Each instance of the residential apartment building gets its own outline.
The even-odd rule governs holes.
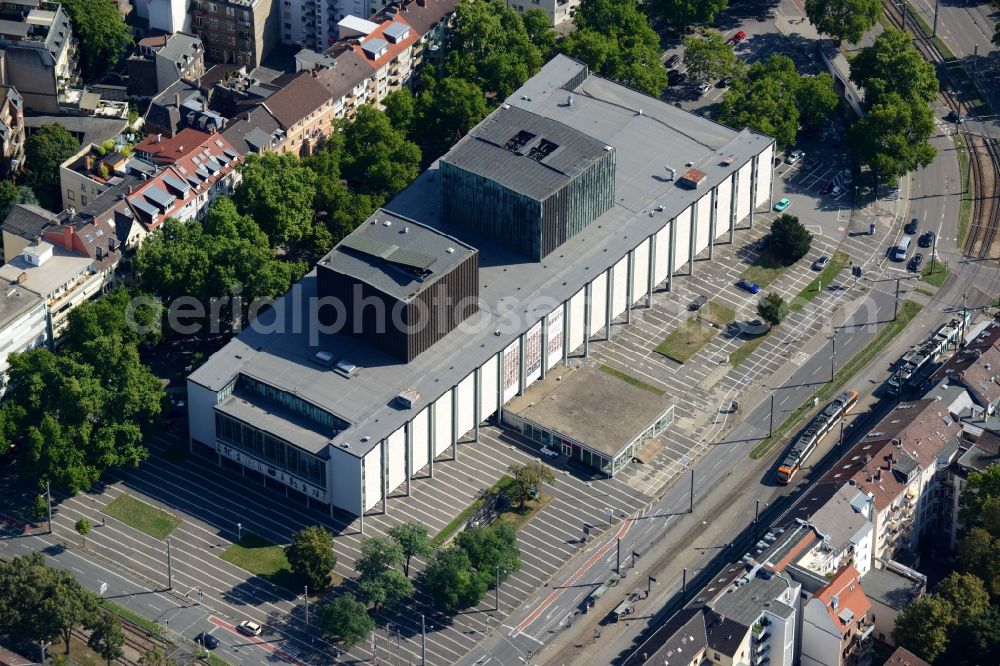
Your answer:
[[[4,242],[5,263],[0,268],[0,280],[20,286],[38,296],[45,305],[48,337],[55,341],[68,323],[68,315],[79,304],[104,292],[116,282],[116,269],[122,255],[122,244],[119,234],[128,232],[132,216],[126,203],[116,197],[106,197],[88,209],[78,212],[68,211],[55,215],[36,206],[19,204],[14,207],[1,226]]]
[[[857,666],[864,663],[872,642],[871,638],[874,627],[870,614],[871,604],[862,588],[858,571],[852,566],[846,566],[837,573],[802,606],[802,645],[799,663],[803,666]]]
[[[833,468],[820,481],[824,483],[852,484],[862,492],[873,496],[875,537],[872,563],[878,567],[883,560],[896,559],[907,565],[906,559],[914,556],[920,539],[937,516],[934,491],[947,476],[947,468],[958,455],[961,428],[950,412],[945,400],[924,399],[900,404],[884,418]]]
[[[207,132],[220,132],[226,125],[226,118],[212,109],[211,105],[216,79],[222,76],[228,71],[225,66],[215,65],[202,78],[196,81],[181,79],[168,86],[151,100],[144,119],[144,130],[151,134],[162,134],[171,137],[187,127]]]
[[[259,66],[279,41],[279,27],[278,0],[191,0],[190,9],[192,16],[191,31],[202,39],[206,52],[206,56],[212,63],[234,63],[252,68]]]
[[[0,397],[5,392],[8,384],[7,378],[8,358],[10,354],[22,352],[48,344],[49,339],[46,303],[39,295],[15,282],[0,285],[0,354]]]
[[[103,193],[123,179],[131,176],[140,180],[155,174],[157,170],[155,165],[136,156],[128,156],[116,151],[109,152],[94,144],[83,146],[79,152],[62,163],[59,168],[61,197],[64,210],[87,207]]]
[[[582,0],[506,0],[507,7],[521,14],[530,9],[540,9],[548,15],[552,25],[557,26],[571,21]]]
[[[238,166],[243,158],[221,134],[210,134],[188,129],[169,139],[153,135],[134,147],[136,154],[163,167],[157,174],[130,189],[127,199],[137,219],[149,230],[155,229],[169,217],[184,221],[202,218],[219,195],[230,195],[240,181]]]
[[[79,83],[78,55],[69,17],[61,5],[40,0],[16,0],[0,4],[0,85],[16,87],[27,110],[48,113],[58,112],[68,89]]]
[[[23,167],[24,144],[25,136],[23,109],[23,101],[16,89],[10,86],[0,86],[0,150],[0,177],[10,178]]]
[[[896,645],[892,634],[898,614],[926,592],[927,580],[925,576],[894,561],[887,561],[884,567],[873,569],[861,577],[861,585],[871,605],[871,616],[874,627],[873,637],[883,644]]]
[[[198,80],[205,73],[204,48],[200,39],[194,35],[176,32],[175,33],[149,36],[138,41],[135,52],[128,58],[129,82],[129,94],[142,97],[154,97],[179,79]]]
[[[676,614],[660,627],[624,661],[624,666],[675,664],[734,666],[791,666],[795,664],[800,618],[797,601],[802,588],[799,584],[782,574],[775,575],[761,568],[737,569],[735,577],[729,580],[727,574],[721,574],[726,584],[709,587],[698,600]]]

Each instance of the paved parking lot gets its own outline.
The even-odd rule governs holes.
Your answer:
[[[102,526],[100,509],[114,498],[126,492],[181,516],[185,521],[170,536],[174,591],[183,595],[203,586],[207,603],[234,621],[247,617],[267,623],[271,637],[304,638],[302,599],[221,560],[218,555],[236,540],[237,521],[247,530],[278,544],[286,544],[294,531],[311,524],[324,524],[334,532],[339,573],[350,575],[361,544],[360,521],[336,520],[293,503],[205,459],[194,457],[181,466],[165,461],[161,454],[166,447],[182,443],[175,435],[162,434],[152,444],[155,453],[143,466],[104,488],[102,495],[84,494],[62,501],[55,515],[55,530],[71,540],[75,521],[85,516],[96,524],[87,545],[95,555],[111,560],[158,585],[166,585],[166,544],[111,519]],[[554,500],[519,533],[523,565],[502,585],[501,616],[506,616],[554,573],[581,545],[584,523],[599,531],[605,524],[604,507],[613,508],[617,517],[632,513],[649,499],[617,480],[588,481],[564,471],[550,490]],[[368,516],[365,521],[365,536],[385,536],[388,526],[409,520],[421,522],[435,534],[481,490],[493,484],[511,463],[534,459],[507,434],[490,427],[481,429],[482,443],[460,445],[458,461],[443,460],[434,467],[435,479],[414,481],[411,496],[390,499],[388,515]],[[420,613],[428,614],[428,661],[437,664],[454,663],[480,639],[493,607],[492,593],[479,609],[456,616],[449,627],[430,615],[428,598],[419,593],[415,603],[381,613],[379,638],[396,649],[395,634],[400,633],[399,649],[403,659],[419,660]],[[311,662],[306,644],[279,639],[283,652]],[[357,646],[350,655],[361,660],[371,657],[370,645]]]

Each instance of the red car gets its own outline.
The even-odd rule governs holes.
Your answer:
[[[744,31],[740,30],[732,36],[728,41],[733,45],[739,44],[741,42],[747,37],[746,33]]]

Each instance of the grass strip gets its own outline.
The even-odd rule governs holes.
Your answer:
[[[932,266],[930,261],[925,266],[921,274],[921,279],[928,284],[935,287],[941,287],[949,274],[949,269],[946,263],[937,260],[933,264],[933,273],[931,272]]]
[[[849,255],[842,251],[837,250],[827,265],[820,274],[801,291],[796,296],[790,305],[790,311],[799,311],[820,294],[824,285],[829,286],[840,272],[850,261]]]
[[[707,305],[707,309],[703,309],[702,318],[720,326],[724,326],[734,321],[736,317],[736,313],[734,309],[711,300]]]
[[[918,287],[914,289],[914,291],[928,297],[932,297],[934,296],[934,292],[930,291],[930,290]]]
[[[515,531],[520,529],[548,504],[552,499],[551,495],[543,492],[539,492],[539,500],[528,500],[525,504],[525,508],[523,512],[516,507],[513,507],[500,515],[499,520],[509,523],[513,527]]]
[[[836,372],[832,381],[821,386],[814,394],[821,404],[831,400],[853,376],[869,363],[919,312],[922,306],[912,301],[904,300],[899,309],[896,319],[881,329],[869,344],[864,347]],[[808,399],[795,410],[773,431],[772,435],[763,439],[749,454],[751,459],[760,459],[778,442],[782,440],[797,427],[802,416],[813,409],[813,401]]]
[[[742,273],[741,277],[755,283],[763,289],[779,277],[789,266],[772,255],[768,250],[759,255],[751,265]]]
[[[469,506],[464,509],[450,522],[435,535],[431,540],[432,544],[436,547],[440,547],[446,543],[449,539],[465,525],[471,515],[482,507],[484,499],[480,498],[472,502]],[[513,482],[513,478],[505,474],[495,483],[485,495],[488,496],[505,490],[509,484]]]
[[[104,507],[103,512],[109,516],[118,520],[123,523],[158,539],[163,540],[182,522],[180,518],[126,494],[120,496]]]
[[[744,342],[740,347],[730,354],[729,361],[733,367],[737,367],[749,357],[770,335],[770,330],[768,333]]]
[[[153,635],[158,636],[163,633],[163,626],[108,599],[98,601],[104,608],[130,623],[139,627]],[[94,596],[99,599],[99,595]]]
[[[654,351],[682,364],[689,360],[718,333],[717,329],[707,325],[702,324],[698,317],[691,317],[679,327],[666,336]]]
[[[963,189],[960,204],[960,209],[958,223],[958,234],[957,247],[963,249],[971,223],[972,207],[972,197],[971,188],[965,188],[969,180],[970,157],[963,140],[957,132],[952,137],[956,150],[960,175],[960,185]]]
[[[298,578],[293,574],[283,548],[251,532],[244,530],[241,540],[227,549],[219,556],[224,560],[253,574],[291,591],[297,591],[301,589]]]
[[[602,363],[599,367],[601,371],[619,378],[628,383],[639,388],[646,390],[661,396],[665,394],[665,391],[644,382],[624,372]]]
[[[210,652],[209,651],[202,661],[204,661],[211,666],[231,666],[231,664],[227,661]]]

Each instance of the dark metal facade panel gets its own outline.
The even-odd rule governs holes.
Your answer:
[[[408,329],[406,362],[411,361],[439,341],[470,316],[478,312],[478,296],[479,255],[475,252],[454,269],[437,281],[432,287],[421,292],[406,307],[405,323]]]
[[[327,327],[337,327],[338,332],[349,334],[382,351],[404,362],[409,362],[428,349],[478,310],[478,253],[475,252],[408,301],[397,299],[351,276],[338,272],[323,264],[317,266],[318,293],[320,297],[331,297],[334,303],[320,310],[320,322]]]

